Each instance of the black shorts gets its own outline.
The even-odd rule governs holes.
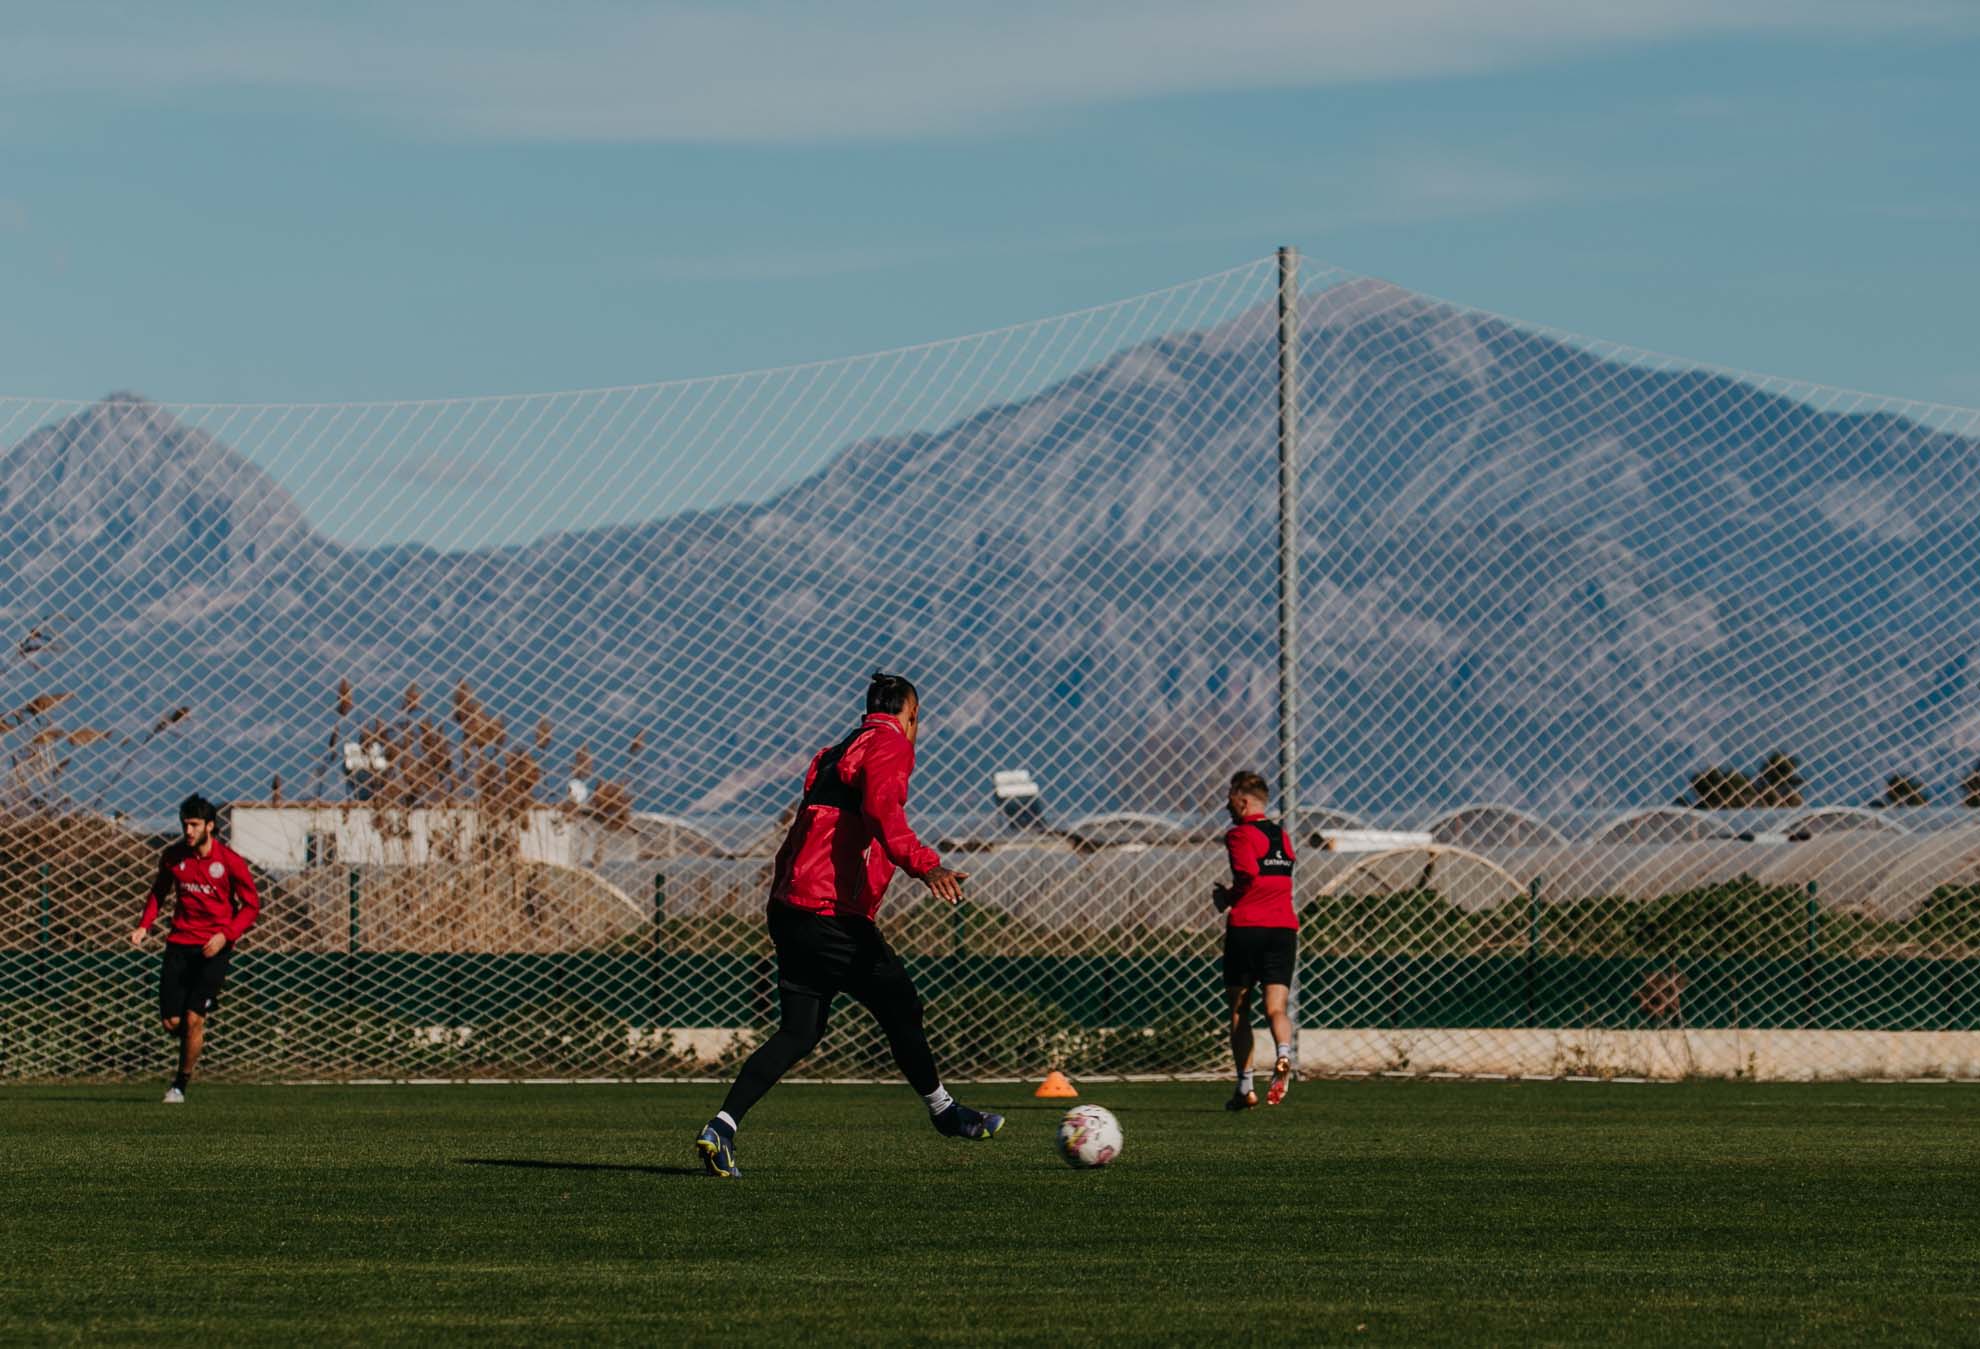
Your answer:
[[[916,997],[908,970],[871,920],[840,916],[825,916],[774,901],[769,905],[769,930],[778,955],[778,988],[785,993],[816,997],[827,1003],[839,992],[847,992],[869,1007]]]
[[[1297,950],[1297,933],[1295,929],[1279,927],[1227,927],[1223,958],[1224,983],[1227,989],[1247,988],[1255,984],[1291,985]]]
[[[189,1011],[204,1016],[217,1009],[220,992],[229,966],[232,950],[231,945],[208,958],[198,945],[167,943],[160,982],[160,1013],[162,1019],[174,1019]]]

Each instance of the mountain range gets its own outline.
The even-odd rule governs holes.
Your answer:
[[[866,673],[883,664],[917,678],[928,710],[916,799],[951,814],[986,804],[992,769],[1026,767],[1044,785],[1048,816],[1106,809],[1208,812],[1232,766],[1269,767],[1276,732],[1277,458],[1273,323],[1259,312],[1132,346],[1033,394],[938,429],[853,442],[818,473],[758,499],[492,549],[354,548],[329,539],[271,477],[191,422],[134,394],[116,394],[26,435],[0,457],[0,610],[20,638],[39,627],[57,639],[6,671],[17,704],[51,689],[74,694],[49,722],[113,731],[124,743],[75,750],[63,791],[155,817],[193,786],[232,798],[342,794],[329,746],[369,720],[404,721],[403,689],[417,684],[437,722],[459,682],[559,781],[580,745],[646,809],[772,814],[790,798],[805,755],[851,726]],[[1302,799],[1394,818],[1481,799],[1546,810],[1669,801],[1696,769],[1782,750],[1798,758],[1812,798],[1866,800],[1894,770],[1922,775],[1941,799],[1980,751],[1980,697],[1972,686],[1980,557],[1973,438],[1872,404],[1621,355],[1362,281],[1307,296],[1301,314]],[[149,740],[148,728],[179,704],[193,712]],[[340,679],[354,683],[352,715],[338,714]]]

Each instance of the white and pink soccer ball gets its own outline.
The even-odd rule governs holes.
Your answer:
[[[1104,1167],[1120,1157],[1123,1146],[1123,1135],[1119,1122],[1111,1112],[1097,1105],[1080,1105],[1069,1111],[1063,1118],[1058,1131],[1057,1144],[1060,1155],[1071,1167],[1082,1169]]]

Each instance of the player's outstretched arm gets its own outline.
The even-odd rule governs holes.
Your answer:
[[[951,904],[957,904],[962,899],[962,882],[967,879],[967,874],[944,867],[938,866],[920,878],[934,896]]]

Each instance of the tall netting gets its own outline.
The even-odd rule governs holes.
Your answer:
[[[170,1062],[153,1014],[159,942],[129,943],[178,799],[194,789],[227,803],[225,836],[258,870],[263,918],[239,945],[204,1067],[241,1078],[702,1075],[727,1070],[774,1018],[774,973],[761,919],[770,865],[806,759],[856,722],[866,674],[885,665],[921,685],[925,726],[909,815],[970,881],[955,910],[897,880],[882,921],[915,970],[947,1076],[1213,1071],[1228,1057],[1218,956],[1223,784],[1237,767],[1273,772],[1279,705],[1276,267],[1269,260],[1116,305],[926,347],[748,375],[563,394],[378,405],[166,406],[124,393],[87,405],[0,399],[0,601],[9,627],[0,741],[0,1078],[153,1076]],[[1303,1071],[1932,1076],[1980,1074],[1980,690],[1970,687],[1980,573],[1980,415],[1725,373],[1555,334],[1332,272],[1308,275],[1300,313],[1300,967],[1295,1006]],[[859,1015],[840,1015],[810,1072],[886,1076],[886,1051]]]

